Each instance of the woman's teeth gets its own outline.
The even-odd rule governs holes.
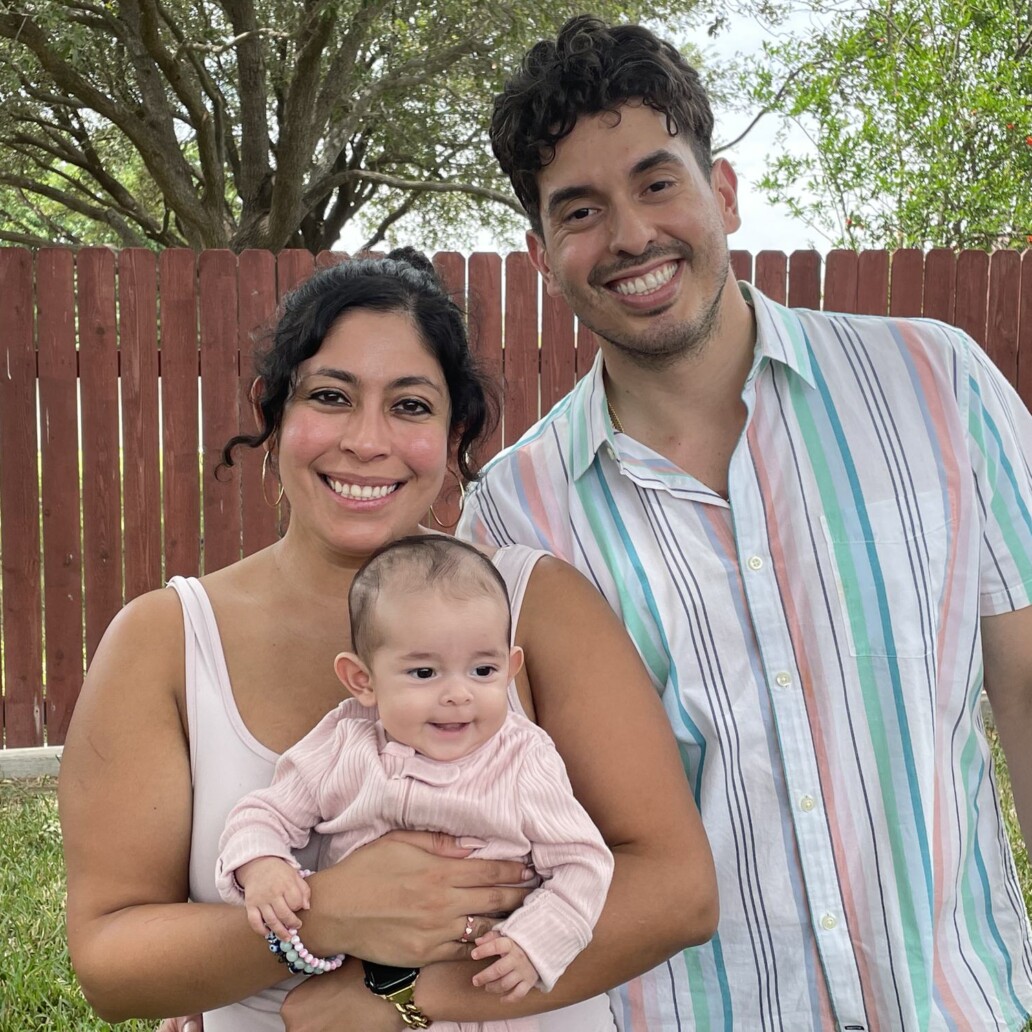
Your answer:
[[[369,499],[381,499],[396,490],[399,484],[395,483],[387,485],[359,485],[351,483],[345,483],[327,478],[327,482],[336,493],[343,497],[362,500]]]

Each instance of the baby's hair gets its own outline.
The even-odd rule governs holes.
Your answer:
[[[505,581],[489,558],[474,546],[445,535],[410,535],[391,542],[372,553],[355,574],[349,593],[349,607],[353,651],[366,660],[382,641],[375,615],[375,605],[384,587],[398,588],[399,584],[406,590],[416,591],[437,588],[458,601],[492,595],[509,610],[509,598]],[[511,641],[511,613],[506,638]]]

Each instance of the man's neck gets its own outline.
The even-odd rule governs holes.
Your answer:
[[[747,416],[741,396],[754,356],[756,327],[753,310],[735,290],[735,302],[726,308],[713,336],[697,351],[660,368],[640,364],[603,342],[604,376],[607,397],[625,432],[701,480],[719,493],[726,494],[727,466]]]

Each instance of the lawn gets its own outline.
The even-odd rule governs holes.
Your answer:
[[[87,1032],[111,1028],[92,1014],[82,998],[70,968],[63,934],[63,907],[64,887],[60,837],[53,781],[34,782],[0,782],[0,933],[0,943],[5,943],[0,984],[0,1032]],[[998,778],[1011,841],[1016,844],[1016,861],[1026,903],[1032,914],[1032,866],[1027,848],[1021,844],[1009,791],[1009,781],[997,750]],[[149,1032],[157,1026],[155,1022],[131,1021],[118,1026],[126,1032]],[[1023,1032],[1032,1032],[1031,1021]]]

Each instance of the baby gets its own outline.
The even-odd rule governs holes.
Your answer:
[[[522,667],[522,649],[513,645],[506,585],[490,560],[475,548],[443,535],[401,538],[373,554],[355,575],[349,596],[353,652],[342,652],[335,660],[336,674],[352,696],[327,715],[304,739],[280,757],[271,787],[243,798],[230,814],[221,841],[216,877],[223,899],[246,903],[249,921],[296,971],[322,972],[341,962],[311,957],[300,943],[298,912],[308,906],[309,889],[291,851],[306,844],[313,829],[328,837],[323,860],[327,866],[392,829],[407,828],[474,837],[489,843],[473,855],[528,861],[542,880],[515,912],[476,942],[475,958],[498,957],[474,982],[482,987],[513,974],[519,981],[501,998],[517,1000],[535,986],[547,993],[575,956],[587,945],[607,894],[614,861],[590,819],[574,797],[561,759],[546,732],[509,708],[508,685]],[[462,940],[473,931],[468,918]]]

